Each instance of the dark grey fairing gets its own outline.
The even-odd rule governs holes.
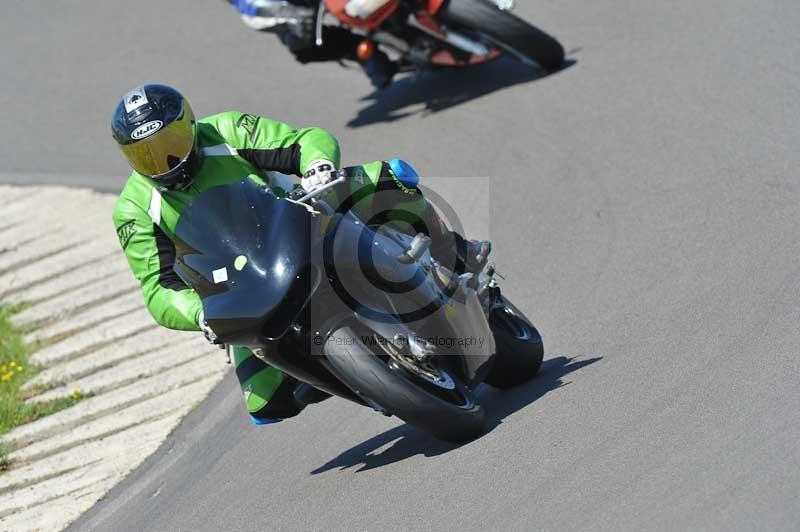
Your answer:
[[[352,309],[358,309],[359,313],[374,321],[395,321],[394,313],[404,322],[416,321],[425,317],[441,306],[446,297],[440,287],[428,282],[428,276],[418,263],[405,264],[396,259],[405,251],[405,242],[391,238],[386,234],[365,226],[352,212],[343,214],[325,240],[324,255],[325,270],[329,278],[338,279],[333,287],[339,297]]]
[[[311,263],[312,234],[321,239],[320,217],[310,215],[304,206],[277,198],[270,190],[247,179],[238,183],[213,188],[196,197],[183,212],[175,230],[176,258],[175,270],[188,285],[196,290],[203,301],[205,317],[220,337],[232,343],[255,346],[262,343],[259,333],[271,337],[281,336],[319,283],[319,272]],[[278,311],[290,308],[296,313]],[[270,331],[262,330],[268,321]]]
[[[353,317],[385,338],[391,338],[400,326],[414,335],[440,342],[436,351],[442,355],[443,364],[465,379],[470,384],[480,381],[489,369],[491,359],[495,352],[495,341],[475,291],[460,283],[448,289],[432,272],[433,266],[427,253],[420,261],[408,263],[398,260],[411,242],[411,237],[391,230],[375,231],[365,226],[352,212],[342,216],[334,230],[329,232],[324,242],[325,271],[329,279],[334,279],[333,288],[339,299],[347,305]],[[338,325],[336,318],[328,319],[329,326],[320,328],[328,334]]]
[[[239,183],[212,188],[196,197],[183,212],[175,231],[176,256],[175,271],[202,299],[206,319],[223,342],[257,348],[268,361],[303,380],[313,380],[317,385],[328,377],[323,360],[316,356],[329,333],[355,319],[388,340],[398,332],[419,337],[450,339],[454,345],[436,345],[441,364],[470,384],[480,380],[488,368],[496,347],[475,291],[460,282],[449,288],[434,274],[429,254],[411,264],[398,260],[410,242],[409,236],[390,230],[372,230],[352,213],[336,214],[319,203],[316,210],[289,200],[277,198],[270,190],[247,179]],[[477,338],[481,345],[458,343],[465,338]]]

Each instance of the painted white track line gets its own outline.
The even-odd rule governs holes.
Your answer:
[[[168,331],[156,325],[145,309],[142,296],[118,245],[111,217],[115,196],[86,190],[61,187],[28,187],[0,186],[0,304],[24,304],[26,308],[12,319],[15,325],[28,329],[25,340],[41,346],[31,358],[44,369],[23,388],[36,393],[28,401],[42,401],[69,396],[75,389],[90,396],[72,407],[13,430],[0,439],[14,450],[8,455],[12,469],[0,475],[0,530],[62,530],[154,451],[179,422],[220,380],[227,368],[221,352],[205,343],[200,335]]]

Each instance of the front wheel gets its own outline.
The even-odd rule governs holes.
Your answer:
[[[457,377],[440,368],[415,364],[409,360],[403,360],[398,352],[393,352],[393,345],[369,330],[346,326],[334,331],[325,343],[324,352],[334,374],[357,394],[392,414],[442,440],[457,443],[468,441],[482,434],[485,426],[485,411],[476,401],[472,393]]]
[[[556,39],[511,13],[500,9],[493,3],[488,0],[450,0],[440,14],[445,21],[476,32],[484,37],[488,44],[495,45],[507,53],[525,61],[534,61],[548,73],[558,69],[564,61],[564,49]]]
[[[535,376],[541,366],[543,358],[543,344],[541,336],[533,324],[508,299],[502,298],[499,305],[492,311],[489,317],[490,327],[494,335],[497,351],[493,366],[484,381],[497,388],[506,389],[522,384]]]

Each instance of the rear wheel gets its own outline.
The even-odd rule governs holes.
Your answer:
[[[549,72],[556,70],[562,65],[564,58],[564,50],[560,43],[549,35],[509,12],[501,10],[493,3],[488,0],[450,0],[441,12],[442,18],[446,21],[477,32],[483,36],[485,41],[522,60],[534,61],[545,70]]]
[[[484,381],[489,384],[498,388],[507,389],[521,384],[533,378],[541,367],[543,356],[543,345],[541,337],[538,331],[528,319],[507,299],[501,298],[502,305],[492,311],[489,318],[490,326],[494,336],[497,348],[497,353],[493,366]]]
[[[472,393],[458,378],[444,369],[429,365],[416,364],[413,360],[404,360],[395,350],[394,346],[367,329],[343,327],[333,333],[325,344],[324,351],[333,373],[343,382],[366,401],[443,440],[458,443],[471,440],[483,433],[485,425],[485,413],[481,405],[476,403]]]

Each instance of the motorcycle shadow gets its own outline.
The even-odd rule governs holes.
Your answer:
[[[515,60],[507,58],[500,58],[485,64],[459,69],[444,69],[412,74],[398,79],[386,89],[377,90],[361,99],[372,103],[358,111],[358,115],[346,124],[353,129],[381,122],[392,122],[417,114],[432,114],[476,99],[498,90],[518,84],[535,81],[558,73],[574,65],[577,61],[570,59],[566,60],[560,70],[549,74],[544,74]]]
[[[361,472],[401,461],[420,454],[426,457],[434,457],[471,443],[457,445],[440,441],[408,424],[403,424],[373,437],[345,451],[325,464],[312,471],[311,474],[318,474],[334,469],[344,470],[360,466],[355,472]],[[544,361],[537,377],[529,383],[506,391],[500,390],[484,385],[478,388],[477,395],[487,410],[487,430],[483,437],[502,423],[505,418],[529,405],[546,394],[568,384],[562,377],[598,361],[603,357],[594,357],[585,359],[561,356]],[[391,443],[391,446],[378,453],[374,452]]]

